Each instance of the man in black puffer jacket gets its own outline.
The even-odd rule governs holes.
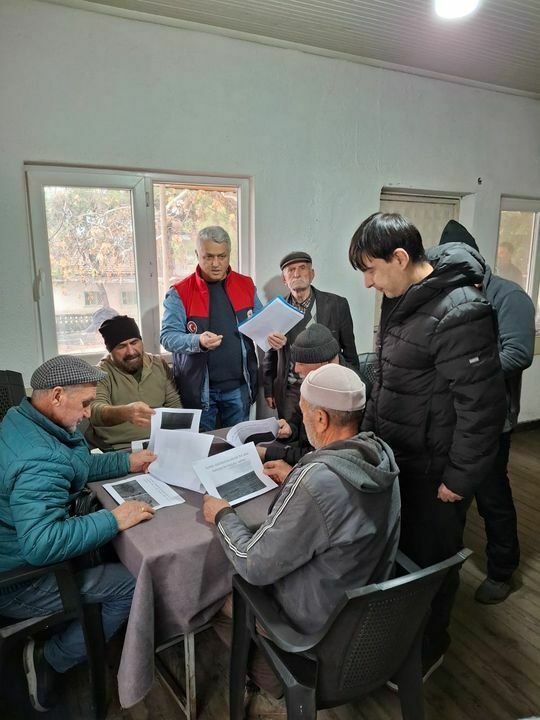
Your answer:
[[[440,256],[431,264],[427,261],[419,231],[401,215],[376,213],[365,220],[354,234],[349,251],[349,258],[354,268],[363,271],[366,288],[373,287],[384,293],[378,343],[379,367],[363,426],[363,430],[372,430],[393,448],[400,470],[400,486],[402,498],[402,530],[400,546],[418,564],[425,567],[449,557],[461,548],[467,507],[476,489],[491,471],[506,413],[505,388],[498,355],[495,323],[492,309],[481,292],[473,286],[482,282],[485,267],[464,247],[441,248]],[[433,602],[431,616],[425,633],[423,662],[426,676],[439,663],[450,642],[447,629],[459,578],[457,572],[450,575]]]
[[[535,307],[530,297],[518,284],[509,279],[492,274],[490,267],[486,265],[482,288],[487,299],[493,307],[497,316],[498,330],[499,356],[505,380],[507,403],[507,415],[492,473],[478,488],[475,494],[478,510],[484,521],[486,534],[487,576],[476,591],[475,598],[479,603],[492,604],[504,601],[513,589],[512,576],[519,564],[520,550],[517,528],[517,517],[507,470],[510,449],[511,433],[517,424],[520,406],[522,372],[531,365],[534,357],[535,331]],[[474,258],[481,258],[476,241],[464,226],[451,219],[445,227],[441,236],[440,245],[463,243],[469,247]],[[428,259],[437,257],[444,249],[440,247],[428,250]]]

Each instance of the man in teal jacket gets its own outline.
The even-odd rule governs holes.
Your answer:
[[[153,509],[145,503],[128,501],[111,511],[105,509],[81,517],[69,517],[69,506],[89,481],[118,477],[134,471],[143,472],[155,457],[151,452],[91,454],[76,424],[90,415],[90,406],[103,373],[82,360],[69,356],[57,356],[47,361],[35,371],[31,378],[32,398],[9,410],[0,426],[0,573],[26,564],[41,566],[65,560],[98,548],[112,539],[117,533],[152,517]],[[32,705],[39,711],[46,711],[51,705],[56,672],[62,673],[85,658],[85,646],[81,626],[76,621],[44,643],[28,640],[24,651],[24,661]],[[107,640],[128,618],[135,583],[128,571],[120,563],[110,563],[81,571],[79,581],[83,602],[102,604],[102,617]],[[0,615],[21,618],[43,615],[62,609],[56,579],[52,573],[35,580],[0,589]]]

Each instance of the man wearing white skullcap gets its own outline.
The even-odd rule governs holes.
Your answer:
[[[308,438],[315,450],[302,458],[288,475],[270,509],[266,520],[254,533],[225,501],[209,496],[204,497],[204,519],[216,524],[224,550],[237,572],[251,584],[268,585],[275,601],[282,611],[301,632],[312,633],[321,629],[347,590],[387,579],[393,567],[399,536],[400,501],[397,477],[398,471],[391,448],[372,433],[357,433],[365,402],[365,386],[354,371],[336,364],[329,364],[309,373],[302,384],[300,401]],[[281,688],[272,674],[255,656],[252,668],[252,680],[271,695],[278,696]],[[264,707],[276,701],[259,692],[255,707],[248,708],[248,715],[265,714]]]

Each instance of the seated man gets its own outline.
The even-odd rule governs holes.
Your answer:
[[[350,369],[331,364],[309,373],[301,386],[301,408],[308,438],[315,450],[300,461],[289,475],[272,505],[267,518],[255,533],[250,530],[226,501],[206,495],[204,499],[204,519],[216,524],[224,551],[239,574],[253,585],[268,585],[277,605],[290,622],[301,632],[314,633],[323,626],[347,589],[386,579],[391,575],[399,538],[400,504],[397,467],[391,449],[372,433],[357,433],[365,401],[364,385],[356,373]],[[255,652],[250,672],[255,683],[277,697],[281,692],[277,681]],[[273,701],[260,693],[248,709],[248,715],[265,715],[264,705]]]
[[[99,328],[109,354],[97,366],[107,374],[97,387],[96,398],[91,407],[90,427],[86,434],[88,440],[104,450],[130,448],[131,441],[146,439],[150,434],[150,419],[156,407],[181,408],[180,401],[169,366],[162,356],[145,353],[140,332],[134,319],[124,315],[105,320]]]
[[[39,367],[31,377],[32,396],[9,410],[0,426],[0,573],[25,565],[43,566],[78,556],[105,544],[122,531],[152,517],[154,510],[144,502],[128,501],[111,511],[105,509],[83,516],[70,516],[70,503],[89,481],[113,478],[132,472],[144,472],[156,455],[146,450],[132,454],[125,453],[91,454],[83,436],[77,429],[77,424],[90,414],[90,406],[103,373],[80,359],[65,355],[52,358]],[[75,621],[45,642],[28,640],[23,653],[32,704],[37,711],[47,711],[52,703],[55,672],[63,673],[86,657],[85,645],[81,625]],[[106,640],[125,622],[129,614],[135,582],[126,568],[118,563],[109,563],[81,571],[78,579],[83,602],[102,603],[102,618]],[[52,574],[7,588],[0,593],[0,614],[8,617],[23,618],[44,615],[61,610],[62,606],[55,578]]]
[[[302,414],[298,403],[288,416],[279,420],[280,426],[278,441],[268,446],[258,446],[257,450],[262,461],[266,463],[265,468],[272,477],[276,476],[282,480],[302,456],[313,449],[308,440],[303,423]],[[329,329],[319,323],[313,323],[300,333],[296,338],[290,349],[290,357],[296,374],[302,381],[310,371],[331,363],[347,366],[339,350],[339,345]]]

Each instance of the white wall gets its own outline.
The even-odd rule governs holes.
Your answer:
[[[540,195],[540,102],[233,39],[25,0],[0,0],[0,157],[1,327],[0,368],[21,368],[27,382],[40,357],[31,290],[31,258],[24,188],[23,161],[39,161],[207,173],[237,173],[253,176],[255,196],[256,279],[261,290],[277,271],[279,256],[294,248],[308,248],[315,258],[318,286],[347,295],[353,311],[359,350],[371,349],[374,298],[347,263],[347,248],[352,231],[366,215],[378,209],[380,188],[387,185],[477,193],[467,208],[468,223],[488,261],[495,257],[500,193],[522,196]],[[523,420],[540,417],[540,361],[525,376]]]

